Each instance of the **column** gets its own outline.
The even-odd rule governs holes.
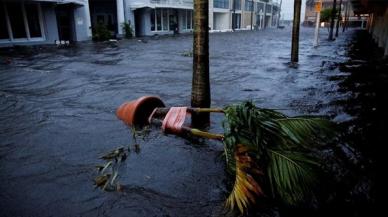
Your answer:
[[[88,37],[92,37],[92,32],[91,19],[90,14],[89,1],[85,1],[84,5],[85,15],[85,21],[87,28],[87,35]]]
[[[123,35],[122,23],[126,22],[125,21],[124,11],[124,7],[123,0],[116,0],[117,10],[117,19],[118,31],[118,35]]]

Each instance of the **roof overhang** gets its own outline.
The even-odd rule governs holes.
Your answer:
[[[133,11],[134,10],[142,8],[153,8],[151,9],[160,8],[164,8],[181,9],[193,9],[193,5],[187,4],[156,4],[150,3],[144,2],[146,3],[137,2],[135,3],[130,4],[130,7]]]
[[[353,9],[356,14],[376,13],[383,13],[386,7],[387,9],[388,5],[388,1],[386,0],[350,0],[350,1],[352,4]]]
[[[81,0],[35,0],[38,2],[47,2],[59,4],[69,4],[84,5],[85,1]]]

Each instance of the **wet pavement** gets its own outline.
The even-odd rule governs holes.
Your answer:
[[[103,192],[93,187],[93,179],[96,175],[95,165],[101,163],[100,156],[115,148],[133,143],[130,131],[115,115],[115,110],[121,103],[146,95],[158,95],[169,105],[190,105],[192,58],[185,55],[192,48],[192,38],[189,34],[176,37],[159,37],[121,41],[117,43],[81,43],[74,47],[64,49],[50,48],[20,48],[14,51],[0,51],[0,216],[224,216],[223,204],[228,192],[228,181],[222,156],[222,144],[210,141],[189,141],[173,136],[167,136],[155,130],[140,143],[141,153],[131,153],[120,173],[120,182],[124,187],[124,192]],[[322,183],[313,206],[290,209],[268,205],[263,212],[267,216],[324,216],[338,214],[345,216],[363,216],[371,213],[375,206],[376,154],[388,119],[383,102],[387,99],[387,63],[376,57],[380,55],[372,43],[366,43],[370,38],[362,31],[349,30],[333,42],[326,41],[327,31],[321,31],[322,45],[316,49],[312,47],[313,29],[302,28],[301,33],[299,66],[293,69],[288,66],[290,52],[291,28],[281,30],[271,29],[263,31],[210,34],[210,65],[212,100],[212,106],[222,106],[251,99],[260,107],[279,109],[290,115],[310,114],[327,116],[340,124],[339,142],[323,150],[329,174]],[[221,131],[220,123],[223,116],[213,115],[211,131]]]

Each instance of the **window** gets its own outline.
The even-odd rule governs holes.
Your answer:
[[[189,30],[193,29],[193,11],[191,10],[185,10],[185,12],[183,16],[183,28],[187,30]]]
[[[214,0],[214,8],[221,8],[228,9],[229,7],[229,0]]]
[[[168,31],[168,10],[162,10],[163,25],[163,29],[164,31]]]
[[[264,13],[264,3],[259,3],[258,1],[257,6],[257,12],[261,12],[260,11]]]
[[[11,26],[13,37],[14,38],[27,38],[27,37],[24,20],[24,16],[21,3],[16,2],[8,2],[6,5]]]
[[[8,39],[9,37],[7,23],[5,11],[5,9],[2,3],[0,1],[0,40],[3,39]]]
[[[171,18],[168,17],[171,16],[170,11],[167,9],[162,9],[158,8],[160,9],[152,9],[150,15],[151,31],[170,31],[168,30],[172,28],[170,26],[169,28],[169,23],[171,23]]]
[[[236,10],[241,10],[241,0],[233,0],[233,5],[234,5],[233,9]]]
[[[152,10],[150,14],[151,27],[151,31],[155,31],[155,10]]]
[[[38,10],[38,5],[34,4],[25,4],[25,8],[28,24],[30,35],[30,37],[42,37],[39,18],[39,13],[35,13],[40,10]]]
[[[160,31],[162,30],[161,12],[161,9],[156,9],[156,17],[157,29],[155,30]]]
[[[40,4],[38,3],[11,2],[0,2],[0,40],[5,40],[10,41],[17,40],[19,41],[24,40],[28,41],[33,39],[36,40],[40,40],[44,37],[43,32],[43,28],[41,15]]]
[[[253,0],[246,0],[245,3],[245,11],[253,11]]]

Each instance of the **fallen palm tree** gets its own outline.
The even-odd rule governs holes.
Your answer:
[[[117,110],[117,116],[127,124],[131,126],[143,126],[149,124],[160,125],[164,132],[179,135],[189,134],[193,136],[223,141],[226,163],[228,172],[234,176],[234,184],[230,194],[226,201],[226,206],[232,210],[238,209],[242,214],[255,204],[258,197],[264,196],[279,199],[288,204],[293,205],[303,201],[312,194],[312,187],[315,181],[315,172],[320,166],[319,160],[315,157],[313,150],[324,138],[332,133],[332,124],[327,120],[318,117],[306,116],[289,117],[275,110],[265,109],[256,107],[253,103],[249,102],[228,106],[223,109],[217,108],[198,108],[176,107],[166,108],[163,102],[157,97],[143,97],[124,104]],[[186,115],[197,112],[217,112],[224,113],[226,118],[223,124],[224,134],[215,134],[184,126]]]

